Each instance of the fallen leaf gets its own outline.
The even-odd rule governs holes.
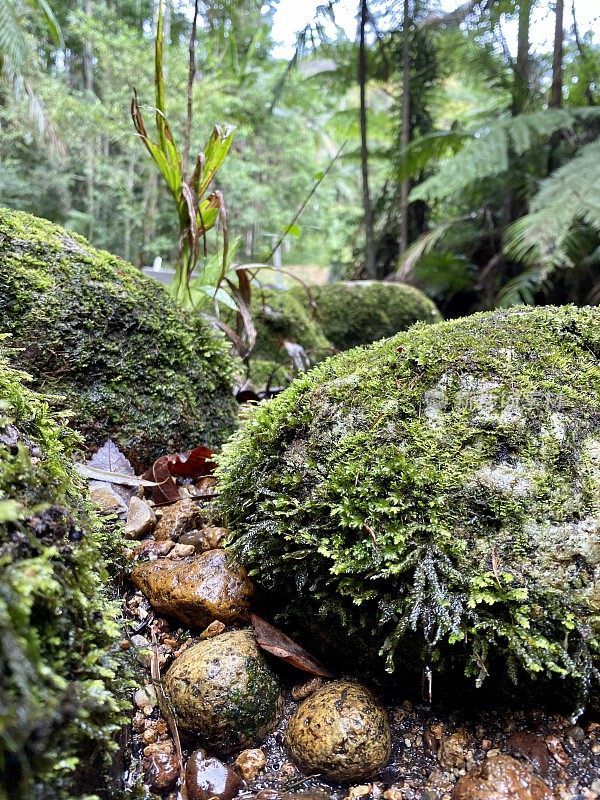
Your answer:
[[[181,477],[198,478],[212,474],[217,465],[214,461],[215,452],[206,446],[200,445],[192,450],[175,455],[170,455],[162,457],[166,460],[171,475]]]
[[[103,446],[99,448],[93,456],[86,462],[88,466],[109,472],[133,476],[135,472],[131,464],[113,441],[109,439]]]
[[[154,482],[143,478],[139,478],[134,475],[122,474],[92,467],[85,464],[75,463],[74,466],[77,472],[91,480],[106,484],[112,484],[137,487],[141,486],[146,487],[153,487],[157,485]]]
[[[92,480],[89,489],[109,488],[128,504],[135,492],[130,487],[135,484],[126,484],[117,480],[107,477],[106,473],[117,476],[134,476],[135,472],[131,464],[115,443],[109,438],[86,463],[87,468],[100,470],[96,478],[89,474],[85,476]]]
[[[282,632],[255,614],[251,614],[250,618],[259,647],[301,670],[322,677],[333,678],[334,676],[304,649]]]
[[[181,453],[162,456],[156,460],[150,469],[142,477],[154,481],[154,487],[152,493],[152,499],[156,506],[171,504],[181,499],[178,486],[172,477],[199,478],[211,475],[217,464],[212,460],[215,454],[210,448],[200,445],[192,450]]]

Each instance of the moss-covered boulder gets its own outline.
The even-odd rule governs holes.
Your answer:
[[[257,335],[255,344],[249,361],[248,376],[255,388],[261,388],[266,385],[275,386],[287,384],[296,376],[333,353],[333,348],[323,333],[318,322],[314,320],[299,298],[289,291],[254,287],[251,305],[251,309]]]
[[[600,632],[600,309],[565,307],[498,311],[431,326],[421,324],[386,341],[338,355],[300,379],[277,398],[253,412],[243,430],[227,445],[220,464],[221,505],[233,534],[233,544],[259,586],[271,594],[270,608],[324,632],[347,649],[354,644],[353,664],[362,648],[389,668],[454,662],[479,681],[505,664],[513,676],[521,671],[589,678],[598,655]]]
[[[232,363],[225,340],[198,316],[192,316],[175,305],[163,287],[122,260],[92,248],[84,239],[44,220],[23,213],[0,209],[0,332],[12,333],[14,347],[21,348],[17,364],[33,376],[36,388],[64,396],[63,407],[74,411],[73,426],[83,433],[89,444],[97,445],[111,437],[139,468],[163,453],[188,449],[201,442],[218,446],[234,427],[234,404],[232,396]]]
[[[441,320],[441,316],[434,303],[419,290],[406,284],[375,281],[359,281],[345,282],[341,281],[311,288],[312,303],[303,287],[295,287],[291,291],[307,309],[311,307],[327,339],[339,350],[345,350],[389,337],[408,328],[419,321],[434,323]]]
[[[113,655],[117,633],[117,606],[109,599],[104,586],[108,574],[103,556],[107,535],[90,511],[85,495],[67,457],[77,438],[52,415],[42,398],[23,386],[20,373],[11,370],[0,354],[0,797],[17,800],[62,800],[86,797],[96,791],[104,797],[112,796],[110,775],[114,754],[108,751],[119,724],[119,699],[123,670]]]

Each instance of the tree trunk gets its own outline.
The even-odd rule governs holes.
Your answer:
[[[513,84],[512,103],[511,113],[514,117],[525,110],[529,96],[529,85],[531,61],[529,52],[530,48],[529,35],[532,0],[521,0],[519,7],[517,57]]]
[[[574,0],[573,1],[572,7],[573,27],[573,32],[578,52],[582,62],[588,62],[589,56],[585,50],[579,35],[579,31],[576,18],[575,7]],[[586,83],[585,92],[587,105],[594,106],[595,104],[593,93],[590,84],[589,79]]]
[[[366,0],[361,0],[360,7],[358,79],[360,92],[360,123],[361,145],[361,164],[363,191],[363,205],[365,236],[365,267],[367,275],[370,279],[377,279],[376,271],[373,229],[373,213],[371,203],[369,185],[368,152],[366,102],[367,60],[365,34],[368,17],[368,9]]]
[[[564,0],[556,0],[555,13],[555,28],[551,86],[548,105],[559,109],[562,105],[563,67],[563,48],[564,32],[563,28],[564,6]]]
[[[94,229],[95,203],[95,161],[96,141],[95,137],[91,137],[86,148],[84,172],[85,178],[85,208],[89,221],[86,232],[88,238],[92,238]],[[86,93],[92,94],[94,90],[93,50],[91,41],[86,37],[83,43],[83,65],[84,87]],[[83,13],[88,17],[92,17],[92,5],[91,0],[83,0]]]
[[[411,132],[410,125],[410,15],[409,0],[404,0],[402,60],[403,69],[402,74],[402,113],[401,136],[401,151],[404,153],[409,144]],[[399,254],[401,255],[407,250],[409,242],[409,199],[410,180],[407,176],[402,181],[400,189],[400,231]]]

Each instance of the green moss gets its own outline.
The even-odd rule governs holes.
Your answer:
[[[107,798],[111,791],[112,740],[123,721],[121,717],[122,703],[116,698],[123,692],[123,667],[113,653],[119,631],[117,622],[118,606],[109,599],[104,585],[108,578],[104,552],[118,550],[114,531],[110,539],[91,511],[84,490],[67,456],[79,439],[60,422],[41,397],[23,386],[22,375],[9,368],[0,352],[0,786],[4,787],[5,797],[23,800],[63,800],[86,797],[96,790]]]
[[[338,282],[310,288],[317,309],[311,308],[329,341],[339,350],[345,350],[389,337],[406,329],[418,321],[439,322],[441,317],[434,303],[416,288],[404,284],[373,281],[357,281],[353,282]],[[292,292],[308,310],[311,306],[306,291],[301,287],[295,287]]]
[[[73,426],[82,432],[90,445],[102,444],[110,436],[137,466],[145,465],[160,454],[187,449],[201,442],[218,446],[234,427],[234,402],[232,396],[233,365],[226,342],[199,317],[190,315],[175,305],[162,286],[120,259],[92,248],[85,240],[50,223],[23,213],[0,209],[0,332],[12,333],[14,346],[21,349],[17,363],[33,376],[36,388],[65,397],[60,406],[74,411]]]
[[[226,445],[220,464],[221,508],[233,533],[232,544],[270,598],[271,608],[305,624],[357,655],[363,647],[380,655],[380,666],[457,663],[480,681],[502,661],[515,679],[519,672],[567,675],[587,681],[598,658],[600,618],[600,310],[567,307],[499,311],[432,326],[421,324],[384,342],[336,356],[298,380],[279,397],[254,411],[242,430]]]
[[[249,361],[248,376],[256,389],[262,389],[267,383],[272,375],[271,386],[286,384],[294,377],[333,352],[331,345],[324,335],[319,325],[304,308],[300,300],[290,292],[281,290],[258,288],[254,287],[251,308],[257,335],[256,342]]]
[[[294,378],[295,371],[291,365],[287,366],[279,362],[251,358],[248,364],[247,378],[256,389],[271,388],[283,386],[287,386]]]

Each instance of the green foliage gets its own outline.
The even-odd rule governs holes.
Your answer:
[[[488,122],[475,130],[470,138],[466,138],[464,146],[452,157],[441,164],[436,173],[417,186],[411,193],[411,200],[428,200],[441,201],[460,194],[472,183],[501,175],[509,170],[509,153],[521,156],[558,130],[571,128],[576,117],[576,110],[548,109]],[[438,156],[436,140],[431,140],[430,151],[432,159]],[[456,134],[452,134],[451,141],[456,142]]]
[[[119,636],[118,607],[105,587],[108,581],[107,558],[115,559],[119,533],[102,526],[92,512],[84,490],[67,456],[80,441],[58,416],[50,412],[46,401],[23,385],[24,375],[8,367],[5,350],[0,357],[0,684],[2,723],[0,727],[0,782],[7,797],[22,800],[76,800],[99,790],[106,797],[111,789],[111,766],[117,731],[124,722],[128,676],[116,643]]]
[[[339,350],[345,350],[391,336],[409,327],[418,321],[437,322],[441,317],[434,304],[418,289],[404,284],[369,281],[337,282],[310,288],[310,299],[304,287],[296,287],[291,291],[314,315],[328,340]]]
[[[84,434],[88,445],[101,444],[110,436],[138,467],[167,452],[186,450],[201,442],[218,445],[235,426],[235,404],[231,393],[234,365],[225,342],[203,319],[178,307],[163,287],[122,260],[93,248],[83,239],[52,224],[23,213],[0,210],[0,281],[4,287],[0,301],[0,329],[13,334],[15,346],[22,349],[19,363],[33,375],[35,385],[62,397],[59,406],[73,412],[73,425]]]
[[[257,334],[256,343],[250,355],[248,377],[256,388],[262,388],[266,385],[285,385],[293,377],[305,371],[312,365],[322,360],[333,352],[333,348],[316,320],[312,319],[299,298],[289,291],[255,287],[251,305],[252,315]]]
[[[586,687],[593,661],[599,663],[598,566],[593,550],[598,506],[598,393],[600,389],[600,311],[567,307],[500,311],[431,326],[420,324],[384,342],[338,355],[299,379],[275,400],[258,408],[225,448],[220,460],[220,505],[232,533],[231,543],[267,595],[273,611],[312,634],[329,653],[352,650],[357,666],[362,659],[381,669],[413,670],[432,662],[439,668],[455,662],[479,682],[501,663],[511,676],[568,675]]]
[[[206,194],[223,164],[231,147],[235,131],[234,127],[217,125],[204,148],[197,156],[194,169],[189,180],[186,174],[187,167],[176,145],[168,122],[165,101],[165,86],[163,64],[163,13],[162,0],[159,0],[157,29],[155,41],[155,91],[157,142],[153,142],[148,136],[137,96],[132,101],[131,112],[134,125],[167,185],[175,201],[179,221],[180,251],[176,266],[176,274],[172,285],[175,298],[182,303],[189,296],[188,287],[194,270],[198,263],[201,242],[203,241],[206,255],[206,235],[221,219],[224,224],[224,264],[227,256],[227,230],[226,211],[222,194],[219,190]],[[220,288],[217,282],[215,289]]]
[[[577,235],[577,226],[583,226],[600,233],[600,138],[581,148],[572,160],[567,162],[542,182],[537,193],[531,201],[529,213],[511,225],[507,230],[505,250],[508,255],[530,267],[506,285],[501,296],[503,303],[507,305],[517,302],[533,302],[533,294],[549,277],[556,268],[573,266],[569,251],[572,237]]]

